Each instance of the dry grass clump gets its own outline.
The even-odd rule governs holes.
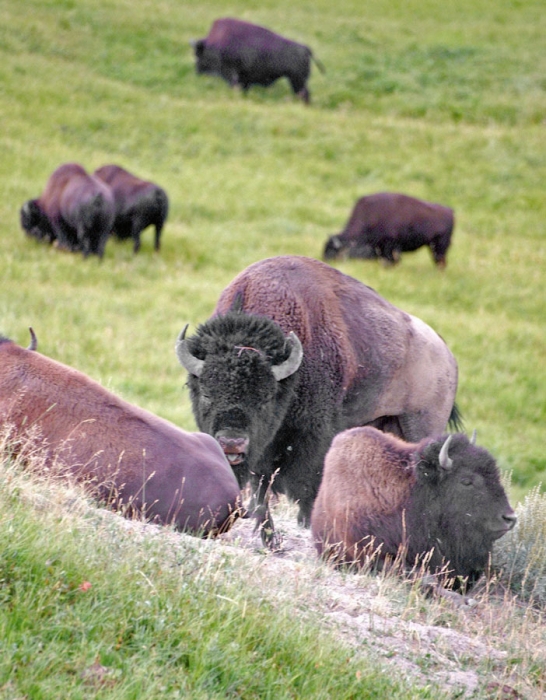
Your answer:
[[[540,486],[536,486],[515,509],[518,519],[516,527],[499,541],[495,547],[492,559],[493,569],[497,571],[499,582],[515,593],[520,600],[542,608],[546,607],[546,494],[540,492]]]

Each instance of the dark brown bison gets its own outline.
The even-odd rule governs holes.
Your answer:
[[[153,521],[173,525],[178,529],[197,534],[212,534],[229,527],[236,512],[240,491],[235,477],[220,447],[208,434],[185,432],[167,421],[122,400],[82,373],[46,357],[32,349],[25,349],[4,338],[0,338],[0,425],[9,430],[11,442],[42,454],[45,466],[69,473],[92,486],[96,496],[122,509],[127,515],[138,513]]]
[[[326,456],[323,477],[311,516],[312,532],[318,553],[338,563],[362,565],[374,554],[379,565],[401,555],[408,567],[422,564],[433,573],[448,569],[451,575],[473,583],[487,567],[493,543],[515,525],[516,517],[508,502],[495,461],[486,450],[475,445],[463,434],[426,438],[415,444],[403,442],[397,438],[370,427],[356,427],[336,435]]]
[[[88,174],[82,166],[76,163],[66,163],[57,168],[51,175],[41,196],[37,199],[29,200],[23,205],[20,215],[22,228],[28,235],[51,242],[57,239],[58,247],[72,251],[82,251],[84,255],[95,254],[102,258],[104,253],[104,249],[114,221],[114,199],[110,188],[97,178]]]
[[[257,262],[239,274],[220,296],[213,316],[186,340],[183,332],[176,347],[180,362],[189,372],[188,380],[193,410],[199,429],[214,436],[222,446],[241,485],[250,480],[253,491],[251,509],[266,541],[273,529],[267,505],[267,487],[299,502],[299,521],[307,525],[322,476],[323,460],[334,435],[346,428],[369,423],[396,432],[405,439],[416,440],[444,430],[450,418],[456,419],[457,363],[443,340],[424,322],[396,308],[365,285],[318,260],[295,256],[282,256]]]
[[[115,207],[115,219],[113,227],[113,234],[120,239],[132,239],[135,254],[140,248],[140,237],[143,230],[152,225],[155,227],[155,250],[159,250],[161,233],[168,214],[169,204],[165,190],[152,182],[140,179],[118,165],[110,164],[98,168],[93,174],[110,187],[114,197]]]
[[[437,204],[423,201],[403,194],[384,192],[362,197],[358,200],[342,233],[330,237],[325,245],[324,259],[328,260],[337,258],[345,254],[352,258],[382,259],[391,264],[398,263],[401,252],[413,251],[423,246],[429,246],[435,263],[442,268],[446,266],[446,253],[450,245],[454,222],[454,214],[451,208]]]
[[[196,59],[196,73],[208,73],[220,76],[232,86],[240,86],[245,92],[253,84],[268,86],[280,78],[285,77],[289,80],[293,91],[307,104],[311,100],[307,84],[310,73],[310,62],[312,58],[321,71],[325,71],[322,64],[313,57],[312,52],[307,46],[288,39],[261,26],[231,18],[223,18],[214,21],[207,37],[192,42]]]

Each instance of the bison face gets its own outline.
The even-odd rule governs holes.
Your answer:
[[[344,245],[338,235],[332,235],[327,241],[324,249],[323,256],[324,260],[329,260],[339,258],[344,248]]]
[[[37,238],[39,240],[46,238],[54,238],[53,232],[46,216],[40,206],[38,200],[34,199],[26,202],[22,207],[20,211],[20,218],[21,226],[27,235]]]
[[[218,50],[207,46],[205,39],[201,39],[193,42],[193,47],[196,60],[196,70],[197,74],[206,74],[221,75],[221,60]]]
[[[278,326],[268,319],[233,312],[223,317],[218,317],[201,327],[198,336],[184,340],[185,328],[181,335],[176,348],[179,360],[189,373],[188,382],[194,415],[200,430],[213,436],[219,442],[241,485],[247,481],[254,466],[272,441],[283,420],[293,393],[296,372],[301,362],[303,354],[301,344],[293,332],[286,339]],[[245,335],[241,335],[240,329],[218,336],[215,331],[225,325],[224,320],[229,317],[243,323],[250,319]],[[257,325],[273,327],[275,338],[258,337],[253,332]]]
[[[474,445],[462,434],[447,437],[440,450],[438,442],[432,443],[423,450],[418,466],[418,484],[423,490],[423,507],[427,521],[435,523],[432,543],[455,567],[457,571],[470,573],[484,569],[494,541],[514,527],[516,519],[501,482],[495,461],[487,451]]]

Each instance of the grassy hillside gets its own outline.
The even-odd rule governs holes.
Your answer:
[[[387,299],[431,324],[454,350],[460,365],[459,402],[469,430],[477,427],[480,442],[492,450],[504,468],[512,470],[516,498],[544,478],[543,429],[546,409],[544,365],[544,273],[546,64],[545,19],[541,2],[459,2],[296,2],[161,2],[4,0],[0,5],[0,112],[2,119],[0,178],[0,331],[26,345],[28,325],[35,327],[43,353],[82,370],[125,397],[190,429],[194,427],[182,373],[172,350],[177,335],[184,323],[196,324],[208,317],[222,288],[245,266],[264,257],[287,253],[320,257],[326,236],[341,229],[357,197],[388,188],[454,206],[457,227],[445,274],[435,270],[425,249],[407,256],[394,270],[366,260],[341,263],[339,268],[377,289]],[[113,161],[166,187],[172,203],[160,256],[152,253],[152,233],[144,234],[142,254],[133,257],[130,244],[108,243],[104,263],[61,253],[26,239],[18,226],[21,203],[38,195],[55,166],[73,159],[90,169]],[[189,40],[205,35],[213,18],[230,14],[264,24],[310,45],[328,69],[324,76],[315,69],[310,83],[314,103],[309,109],[293,99],[286,81],[242,95],[217,78],[196,75]]]

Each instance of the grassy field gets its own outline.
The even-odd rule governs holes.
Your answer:
[[[458,400],[468,430],[478,429],[478,439],[512,475],[512,501],[519,500],[545,478],[544,427],[546,416],[545,287],[546,153],[546,15],[542,0],[466,0],[444,3],[434,0],[246,1],[185,3],[172,0],[0,0],[0,262],[0,332],[27,346],[29,325],[37,331],[40,352],[83,371],[119,395],[190,430],[195,428],[181,367],[173,354],[176,336],[187,321],[191,330],[210,315],[221,290],[246,266],[265,257],[290,253],[319,258],[327,236],[342,229],[356,198],[373,191],[394,190],[453,206],[457,223],[445,273],[436,270],[426,249],[405,256],[398,267],[388,269],[373,261],[342,262],[337,267],[371,286],[391,302],[426,321],[442,335],[459,360],[460,378]],[[152,232],[144,233],[141,253],[133,257],[131,245],[109,241],[103,261],[63,253],[25,238],[18,222],[22,202],[39,195],[52,169],[67,161],[78,161],[90,170],[112,161],[164,186],[172,205],[159,255],[152,251]],[[245,97],[215,77],[196,76],[189,40],[204,36],[214,18],[230,15],[261,23],[310,46],[326,68],[325,76],[314,70],[310,84],[312,104],[307,108],[295,100],[284,80],[267,89],[253,88]]]

